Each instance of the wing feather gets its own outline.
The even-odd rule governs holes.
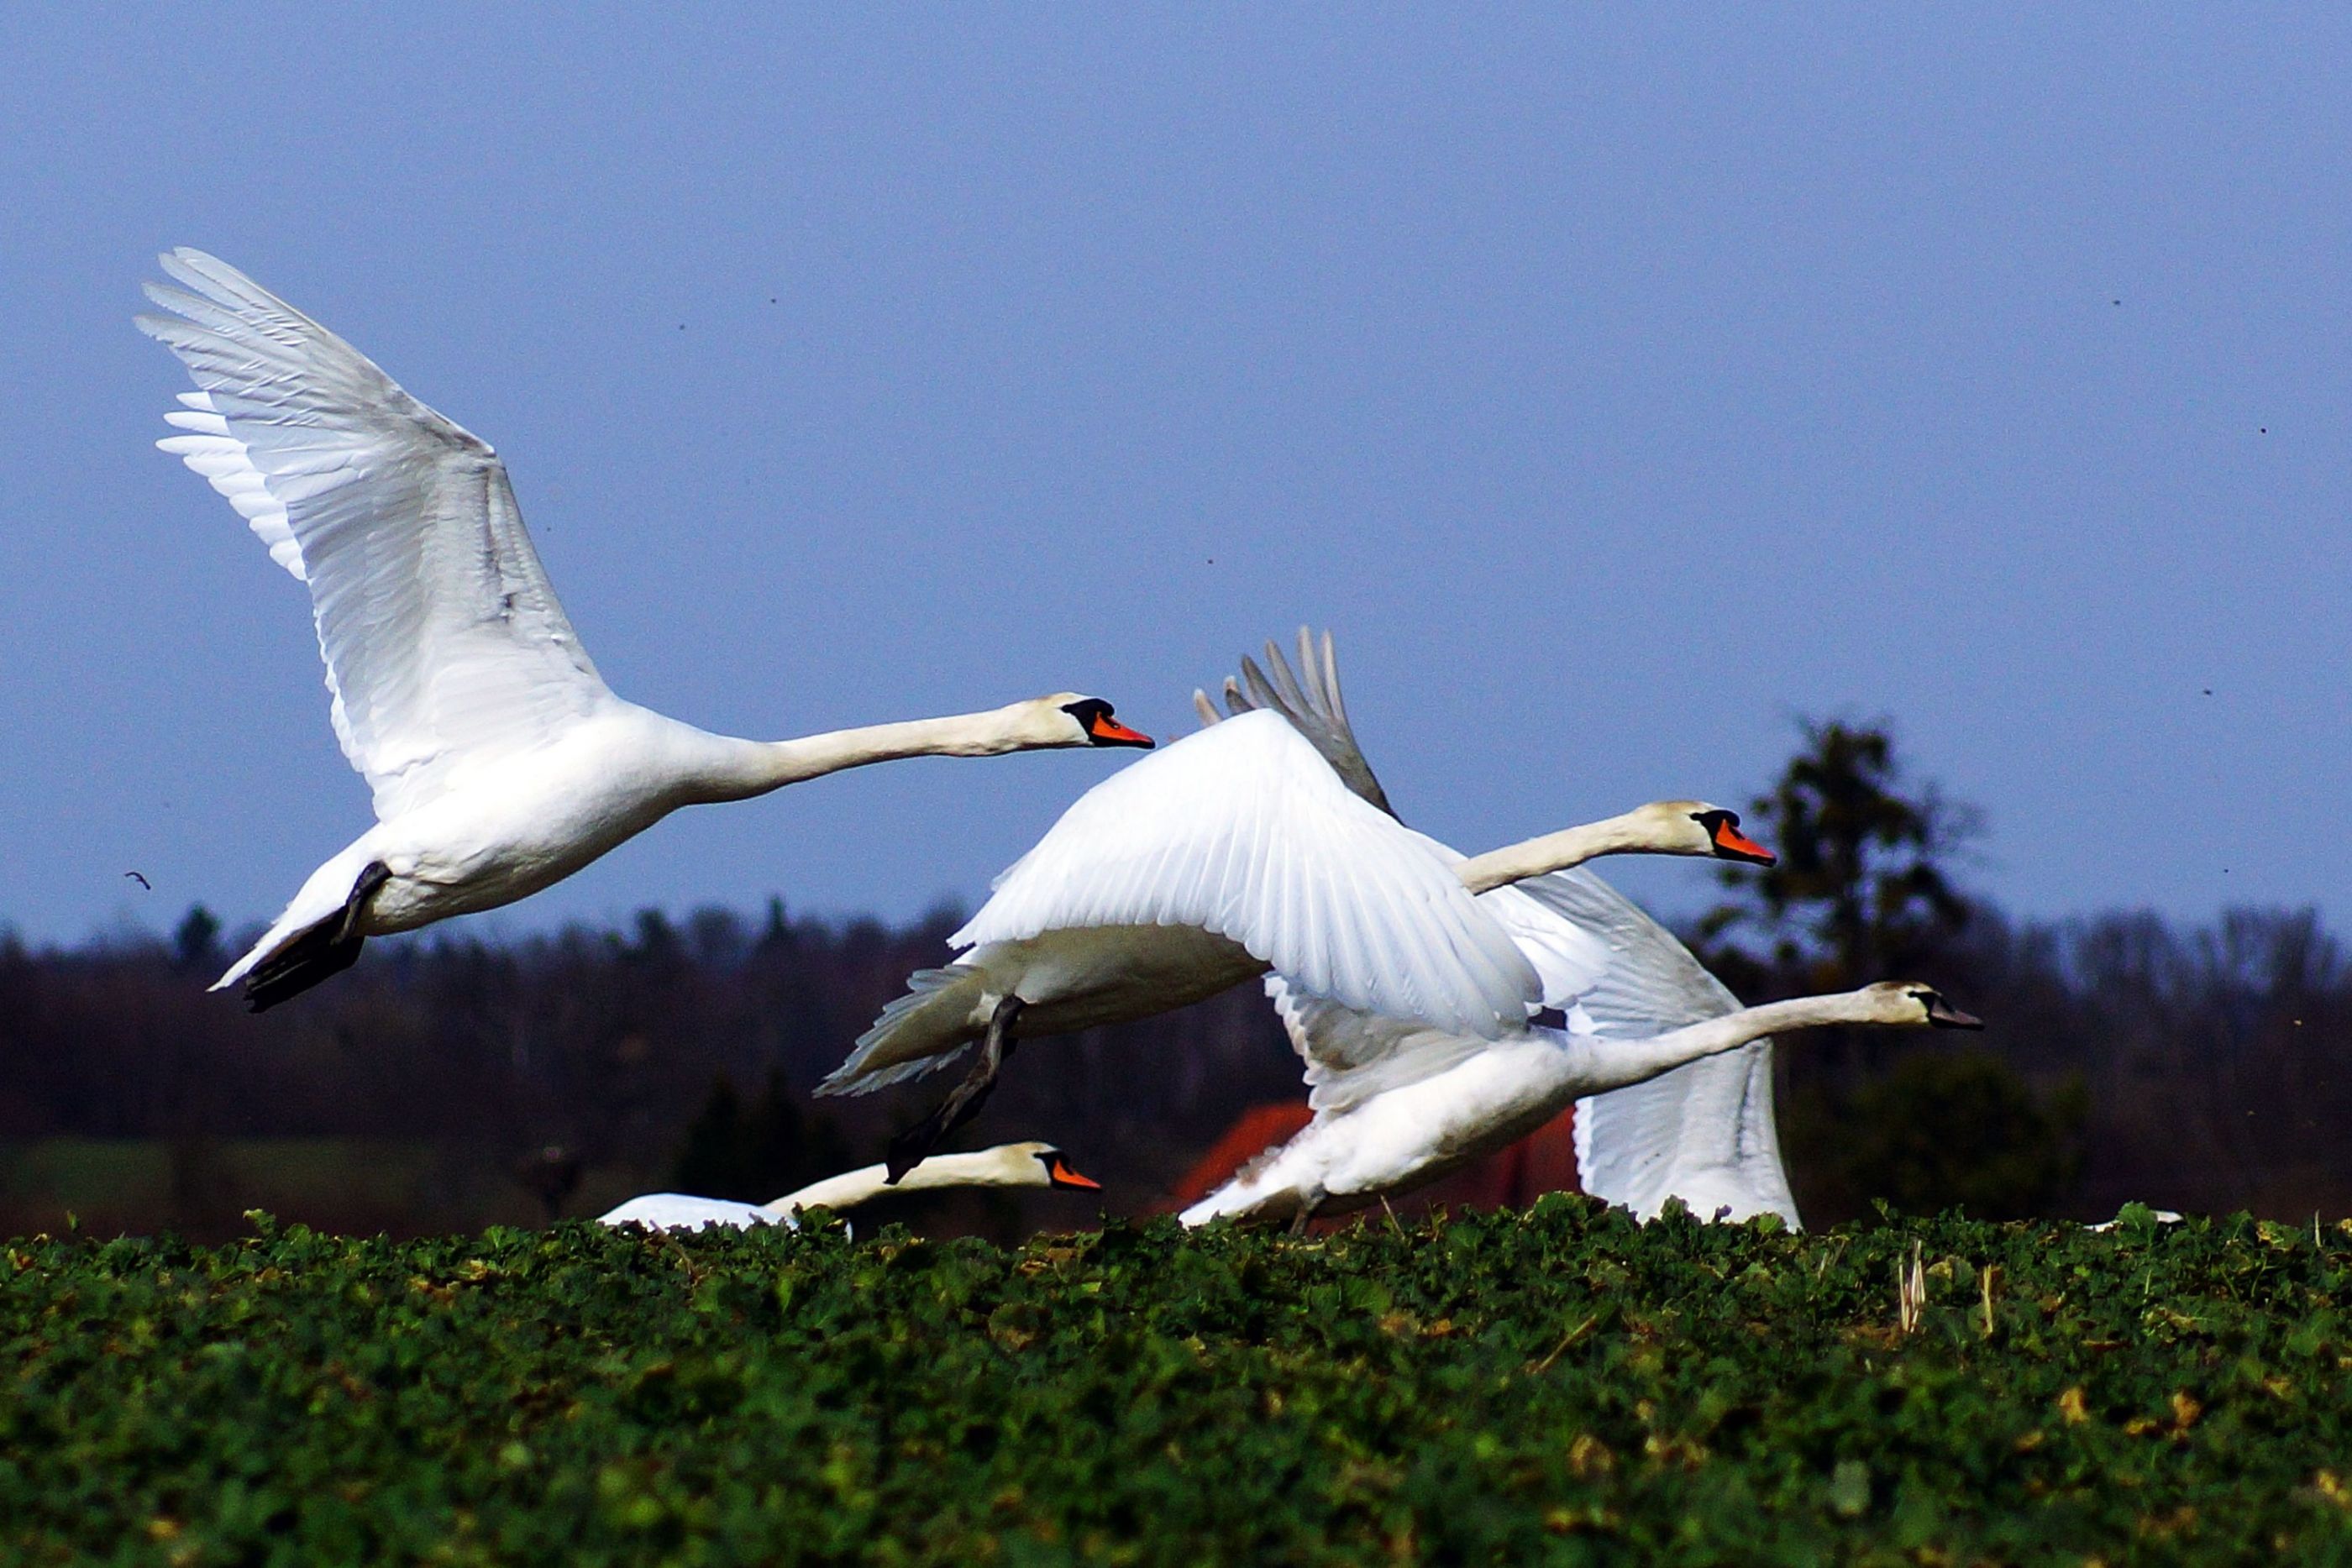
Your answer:
[[[1386,814],[1396,815],[1356,739],[1342,700],[1332,637],[1327,630],[1318,644],[1307,627],[1298,630],[1298,659],[1304,678],[1295,673],[1282,650],[1270,640],[1265,644],[1265,666],[1244,655],[1241,675],[1225,681],[1223,694],[1229,712],[1234,716],[1252,711],[1278,712],[1309,740],[1352,791]],[[1204,694],[1195,693],[1195,702],[1206,723],[1215,724],[1218,716]]]
[[[1675,1195],[1706,1214],[1727,1205],[1737,1218],[1770,1211],[1795,1227],[1799,1217],[1780,1159],[1772,1102],[1770,1041],[1685,1065],[1654,1080],[1579,1101],[1575,1140],[1583,1190],[1651,1218]],[[1543,1002],[1570,1011],[1578,1031],[1601,1040],[1646,1038],[1733,1010],[1740,1004],[1675,937],[1591,872],[1569,870],[1493,891],[1479,897],[1539,976]],[[1334,1115],[1442,1074],[1489,1047],[1486,1040],[1302,994],[1276,974],[1265,988],[1304,1065],[1311,1108]],[[1428,841],[1448,861],[1460,858]]]
[[[1801,1223],[1779,1149],[1772,1098],[1772,1044],[1769,1039],[1685,1065],[1653,1080],[1579,1101],[1576,1131],[1580,1178],[1586,1191],[1650,1218],[1675,1195],[1706,1215],[1727,1203],[1738,1218],[1770,1211],[1793,1227]],[[1737,1010],[1742,1004],[1675,937],[1598,876],[1579,867],[1516,884],[1520,892],[1556,924],[1596,937],[1607,948],[1607,962],[1573,999],[1591,1032],[1603,1039],[1643,1039]],[[1548,984],[1565,975],[1531,952]]]
[[[1771,1095],[1771,1043],[1769,1040],[1686,1065],[1641,1084],[1580,1101],[1575,1135],[1584,1190],[1651,1217],[1678,1189],[1697,1207],[1727,1197],[1738,1214],[1776,1212],[1793,1226],[1799,1221],[1779,1151]],[[1540,977],[1542,1001],[1569,1012],[1577,1030],[1605,1040],[1646,1038],[1734,1010],[1741,1004],[1675,938],[1595,874],[1578,868],[1482,894],[1479,904],[1507,929]],[[1485,1048],[1485,1041],[1300,995],[1277,974],[1265,986],[1303,1061],[1314,1109],[1336,1113],[1444,1072]],[[1356,740],[1342,698],[1332,639],[1299,630],[1296,668],[1277,644],[1266,643],[1264,666],[1249,657],[1223,686],[1224,706],[1236,716],[1264,709],[1286,717],[1359,796],[1385,812],[1393,810]],[[1219,717],[1204,695],[1195,695],[1205,723]],[[1426,839],[1431,850],[1452,862],[1460,857]]]
[[[1435,1077],[1489,1048],[1491,1040],[1401,1018],[1349,1008],[1329,999],[1305,995],[1291,988],[1279,974],[1267,977],[1265,986],[1292,1044],[1305,1061],[1309,1107],[1318,1113],[1343,1113],[1380,1095]]]
[[[309,584],[339,741],[371,787],[379,818],[391,818],[436,797],[464,765],[538,746],[562,727],[612,699],[558,602],[520,518],[504,467],[488,445],[412,397],[348,343],[225,263],[186,248],[161,258],[177,287],[149,285],[148,297],[171,315],[141,315],[137,325],[180,355],[200,390],[165,417],[181,433],[160,441],[229,500],[280,565]]]
[[[1521,1027],[1538,979],[1507,936],[1423,842],[1351,794],[1311,746],[1278,715],[1247,715],[1185,737],[1107,779],[1076,802],[1043,840],[999,879],[991,900],[952,940],[956,946],[1027,939],[1052,929],[1100,925],[1193,925],[1235,941],[1307,994],[1488,1040]]]

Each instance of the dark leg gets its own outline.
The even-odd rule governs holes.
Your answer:
[[[392,877],[387,866],[372,862],[361,872],[341,910],[303,930],[247,974],[242,991],[251,1011],[261,1012],[352,967],[365,939],[356,929],[369,898]]]
[[[991,1093],[1003,1063],[1009,1060],[1017,1043],[1009,1033],[1024,1005],[1021,998],[1008,994],[992,1011],[979,1059],[967,1076],[931,1113],[891,1140],[887,1155],[887,1185],[894,1185],[929,1155],[945,1137],[977,1113]]]
[[[1291,1237],[1300,1237],[1305,1235],[1312,1219],[1327,1196],[1319,1186],[1305,1196],[1300,1206],[1294,1215],[1288,1232]]]

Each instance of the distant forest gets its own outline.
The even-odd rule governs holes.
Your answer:
[[[960,912],[946,909],[908,926],[793,917],[779,900],[753,916],[717,908],[490,946],[457,927],[373,945],[351,973],[258,1018],[204,988],[233,955],[211,915],[192,909],[173,936],[37,949],[0,931],[0,1234],[61,1226],[68,1206],[91,1228],[222,1234],[256,1203],[311,1223],[408,1233],[594,1212],[634,1192],[671,1186],[760,1200],[879,1153],[946,1085],[934,1080],[860,1101],[811,1101],[806,1094],[913,970],[940,963]],[[1748,1001],[1894,977],[1935,982],[1991,1026],[1969,1039],[1876,1033],[1784,1041],[1779,1053],[1780,1126],[1801,1207],[1815,1227],[1895,1207],[2109,1217],[2122,1201],[2296,1218],[2351,1214],[2352,968],[2312,911],[2234,910],[2191,930],[2138,913],[2045,925],[2015,921],[1953,887],[1945,870],[1974,819],[1927,791],[1906,793],[1884,726],[1807,725],[1802,749],[1749,820],[1784,856],[1769,873],[1726,873],[1726,901],[1685,936]],[[1102,1181],[1114,1213],[1164,1207],[1171,1184],[1248,1106],[1300,1096],[1297,1062],[1254,986],[1144,1024],[1028,1044],[963,1144],[1047,1138]],[[994,1233],[1086,1221],[1093,1207],[1042,1192],[902,1199],[901,1214]]]

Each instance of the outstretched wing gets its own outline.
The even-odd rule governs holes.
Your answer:
[[[166,418],[184,433],[161,441],[230,500],[280,564],[310,585],[337,735],[346,757],[370,783],[378,817],[389,819],[435,798],[465,764],[526,749],[612,698],[562,610],[524,529],[503,466],[488,445],[417,401],[343,340],[218,259],[184,247],[161,258],[178,287],[149,284],[147,295],[172,315],[141,315],[136,324],[180,355],[200,389]]]
[[[1475,1056],[1493,1041],[1354,1009],[1293,990],[1277,976],[1269,976],[1265,985],[1292,1044],[1304,1061],[1309,1107],[1318,1113],[1342,1113],[1382,1094],[1433,1078]]]
[[[1299,996],[1276,974],[1265,983],[1293,1045],[1304,1060],[1311,1105],[1318,1111],[1343,1112],[1375,1096],[1435,1076],[1469,1059],[1490,1041],[1339,1006],[1328,999]],[[1479,906],[1504,928],[1538,975],[1541,1004],[1567,1008],[1597,983],[1611,959],[1610,949],[1596,936],[1561,919],[1514,885],[1491,890],[1478,898]],[[1444,864],[1457,865],[1464,858],[1449,847],[1411,830],[1403,830]]]
[[[1650,1081],[1579,1101],[1575,1140],[1584,1191],[1651,1218],[1671,1196],[1679,1196],[1703,1218],[1727,1205],[1737,1218],[1769,1211],[1793,1227],[1801,1222],[1779,1151],[1772,1098],[1771,1043],[1769,1039],[1686,1064]],[[1675,937],[1600,878],[1580,867],[1523,882],[1517,888],[1557,924],[1586,934],[1606,947],[1607,960],[1573,998],[1574,1022],[1601,1039],[1643,1039],[1737,1010],[1742,1005]],[[1554,968],[1539,961],[1550,1001]]]
[[[1729,1201],[1737,1217],[1772,1211],[1795,1226],[1799,1218],[1780,1160],[1771,1096],[1771,1042],[1768,1040],[1691,1063],[1646,1082],[1578,1102],[1577,1146],[1584,1190],[1650,1218],[1676,1193],[1703,1213]],[[1540,977],[1543,1003],[1568,1011],[1575,1027],[1603,1038],[1643,1039],[1737,1009],[1740,1003],[1670,934],[1589,870],[1571,869],[1491,891],[1479,901],[1508,931]],[[1483,1049],[1486,1041],[1353,1009],[1296,992],[1276,974],[1265,987],[1305,1066],[1312,1106],[1333,1113],[1447,1071]],[[1357,742],[1342,702],[1331,636],[1300,628],[1297,670],[1270,640],[1265,669],[1244,657],[1241,676],[1223,683],[1224,706],[1234,714],[1269,709],[1288,719],[1360,797],[1393,816],[1392,808]],[[1204,695],[1195,695],[1205,721],[1218,716]],[[1450,862],[1454,852],[1424,840]]]
[[[1513,943],[1424,842],[1350,793],[1311,746],[1280,715],[1246,714],[1172,744],[1105,780],[1077,800],[1041,841],[999,879],[992,897],[951,941],[956,946],[1032,938],[1048,930],[1087,926],[1191,925],[1234,940],[1306,994],[1486,1040],[1522,1027],[1538,979]]]
[[[1801,1223],[1779,1152],[1772,1099],[1770,1041],[1764,1040],[1699,1061],[1647,1082],[1579,1101],[1575,1140],[1583,1190],[1650,1218],[1674,1196],[1705,1217],[1727,1207],[1735,1219],[1772,1212],[1792,1226]],[[1676,939],[1596,875],[1577,868],[1485,894],[1479,901],[1509,931],[1541,977],[1544,1004],[1564,1009],[1576,1030],[1600,1040],[1643,1039],[1737,1009],[1739,1004]],[[1299,996],[1273,976],[1266,988],[1305,1065],[1312,1108],[1334,1114],[1444,1072],[1487,1048],[1487,1041]]]

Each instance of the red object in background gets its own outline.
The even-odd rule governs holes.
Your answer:
[[[1572,1106],[1523,1139],[1393,1204],[1400,1212],[1417,1212],[1433,1207],[1525,1207],[1547,1191],[1580,1192],[1574,1146],[1574,1111]],[[1256,1155],[1292,1136],[1307,1124],[1312,1114],[1302,1100],[1256,1105],[1242,1113],[1175,1185],[1173,1208],[1181,1208],[1207,1196]]]

